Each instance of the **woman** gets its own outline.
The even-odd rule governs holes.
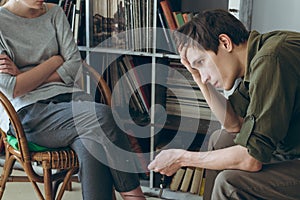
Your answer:
[[[82,187],[83,199],[112,199],[112,186],[118,191],[124,199],[145,199],[141,190],[137,174],[124,172],[115,169],[117,165],[127,165],[132,168],[133,159],[131,157],[119,158],[112,157],[107,146],[110,141],[126,151],[130,149],[127,137],[117,127],[112,118],[111,110],[105,105],[93,102],[89,95],[80,90],[75,84],[78,70],[80,70],[81,62],[80,54],[76,45],[66,17],[62,9],[54,4],[45,3],[41,0],[9,0],[0,9],[0,49],[3,54],[0,55],[0,88],[9,98],[17,111],[26,133],[28,140],[43,146],[54,148],[69,146],[76,151],[80,162],[80,168],[79,175]],[[9,130],[8,121],[0,126],[5,130]]]

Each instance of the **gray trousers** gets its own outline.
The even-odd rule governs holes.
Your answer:
[[[77,154],[79,159],[80,165],[79,175],[82,187],[83,199],[88,200],[107,200],[112,199],[112,190],[113,185],[117,191],[122,192],[129,191],[139,186],[138,174],[125,172],[114,168],[122,165],[132,169],[135,167],[133,158],[129,156],[119,155],[114,155],[114,149],[108,147],[109,141],[125,151],[130,151],[130,145],[127,137],[116,125],[109,107],[105,105],[93,102],[89,95],[82,93],[77,93],[72,96],[68,94],[59,95],[50,99],[41,101],[21,109],[18,114],[23,125],[28,141],[51,148],[56,148],[70,146]]]
[[[203,200],[224,200],[228,199],[245,200],[256,200],[260,199],[277,200],[300,200],[300,160],[287,160],[280,162],[275,162],[268,164],[264,164],[262,170],[258,172],[249,172],[238,170],[227,170],[219,171],[206,169],[206,180],[204,196]],[[223,130],[219,130],[212,134],[209,143],[209,150],[221,149],[227,147],[235,145],[233,141],[235,135],[227,132]]]

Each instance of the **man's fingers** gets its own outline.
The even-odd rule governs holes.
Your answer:
[[[190,64],[187,59],[181,58],[181,60],[180,60],[183,65],[187,67],[190,67]]]
[[[181,62],[184,66],[189,67],[190,67],[190,64],[187,58],[187,54],[186,56],[187,52],[187,47],[185,46],[181,46],[179,50],[180,55],[181,59]]]
[[[187,48],[186,46],[181,46],[178,50],[180,54],[181,59],[182,58],[186,58]]]

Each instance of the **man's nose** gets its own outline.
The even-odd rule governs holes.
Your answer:
[[[205,73],[201,72],[203,73],[199,73],[201,74],[201,79],[203,84],[204,84],[208,83],[209,79],[209,75]]]

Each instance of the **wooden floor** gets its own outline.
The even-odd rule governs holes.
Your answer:
[[[38,199],[35,193],[31,184],[32,183],[19,183],[13,182],[15,183],[9,183],[9,181],[6,185],[6,188],[4,193],[3,200],[33,200]],[[188,194],[190,193],[173,192],[167,189],[164,189],[162,196],[162,198],[156,198],[153,196],[158,196],[159,192],[159,188],[151,188],[142,186],[142,189],[146,196],[147,200],[171,199],[174,200],[202,200],[202,197],[194,195]],[[63,200],[80,200],[82,199],[81,194],[81,188],[79,183],[72,183],[73,191],[66,191],[63,197]],[[18,175],[22,175],[25,173],[23,172],[18,170],[14,170],[13,174]],[[121,200],[122,199],[118,192],[117,194],[116,192],[117,200]],[[2,173],[2,167],[0,167],[0,173]],[[40,186],[43,187],[42,183]]]

